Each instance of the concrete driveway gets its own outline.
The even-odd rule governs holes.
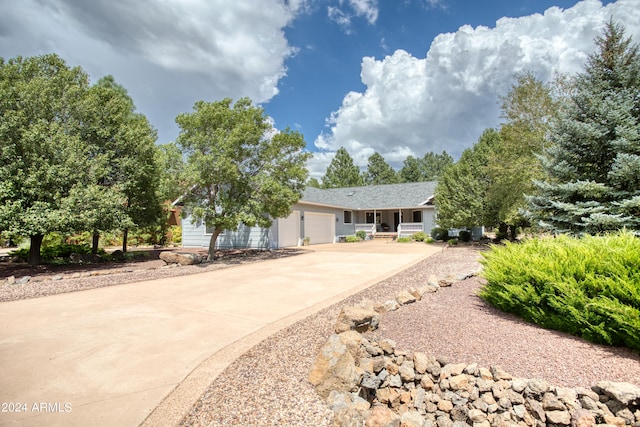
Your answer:
[[[171,425],[177,423],[214,378],[238,356],[266,337],[304,317],[402,270],[440,250],[432,245],[374,241],[357,244],[314,245],[307,254],[193,275],[156,280],[28,300],[0,303],[0,425],[49,426],[106,426]]]

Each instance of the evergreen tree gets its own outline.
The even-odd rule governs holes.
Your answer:
[[[336,153],[335,157],[331,162],[322,178],[322,182],[323,188],[339,188],[357,186],[363,186],[363,181],[359,169],[354,163],[353,159],[344,147],[341,147]]]
[[[398,177],[396,172],[385,160],[383,156],[376,152],[368,158],[368,165],[367,170],[364,174],[364,183],[368,185],[393,184],[398,182]]]
[[[403,162],[403,166],[399,173],[402,182],[420,182],[425,181],[420,160],[412,156],[408,156]]]
[[[611,21],[606,27],[603,34],[596,39],[597,52],[589,56],[585,71],[575,78],[575,91],[551,134],[552,144],[542,160],[543,166],[549,177],[548,181],[536,183],[541,195],[529,197],[532,220],[555,232],[596,233],[625,227],[640,231],[640,96],[640,61],[637,45],[624,35],[624,29]]]
[[[453,158],[444,150],[441,154],[436,154],[432,152],[426,153],[421,160],[422,177],[424,181],[436,181],[443,174],[446,169],[454,163]]]
[[[444,228],[469,227],[486,224],[487,201],[487,191],[490,185],[489,178],[486,172],[489,157],[492,152],[500,144],[500,133],[494,129],[487,129],[472,148],[466,149],[458,162],[445,170],[435,189],[435,200],[438,211],[437,221],[439,226]]]

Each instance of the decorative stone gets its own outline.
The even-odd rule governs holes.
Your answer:
[[[596,418],[594,414],[586,410],[582,409],[575,412],[572,417],[575,427],[591,427],[596,424]]]
[[[15,284],[20,285],[28,283],[31,279],[31,276],[25,276],[21,277],[15,281]]]
[[[322,348],[315,361],[308,378],[309,382],[316,386],[316,390],[324,399],[333,391],[351,392],[359,381],[354,359],[347,347],[341,340],[339,336],[334,334],[330,336],[327,342]]]
[[[423,417],[416,411],[409,411],[401,415],[400,423],[401,427],[424,427],[425,421]]]
[[[629,383],[623,382],[600,381],[594,389],[599,394],[604,394],[609,397],[614,399],[623,404],[628,405],[632,401],[636,400],[640,401],[640,387],[634,385]]]
[[[386,312],[389,312],[397,310],[400,306],[397,301],[393,300],[388,300],[383,303],[383,307]]]
[[[400,427],[400,418],[397,414],[387,407],[382,405],[378,405],[373,407],[371,411],[371,415],[367,418],[365,423],[365,427]]]
[[[401,378],[403,382],[413,382],[415,378],[414,363],[411,361],[407,361],[403,362],[399,369],[399,373]]]
[[[414,287],[410,287],[406,290],[417,300],[421,300],[422,296],[424,293]]]
[[[482,411],[478,409],[471,409],[467,414],[470,420],[475,423],[481,423],[487,420],[487,415]]]
[[[417,298],[407,291],[400,291],[396,296],[396,301],[397,301],[399,305],[404,305],[415,302]]]
[[[347,306],[342,309],[339,315],[335,328],[335,332],[339,333],[351,330],[359,332],[365,332],[377,329],[379,321],[379,314],[372,309],[365,308],[357,306]]]
[[[13,275],[7,278],[7,283],[10,285],[12,285],[16,283],[16,277]]]
[[[545,411],[547,422],[552,424],[571,425],[571,414],[567,411]]]
[[[183,252],[164,251],[160,253],[159,258],[167,264],[194,265],[202,263],[202,258],[199,254]]]
[[[393,354],[395,350],[396,346],[396,342],[390,339],[382,339],[379,344],[380,348],[384,351],[385,354]]]

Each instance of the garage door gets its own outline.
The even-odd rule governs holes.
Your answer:
[[[335,215],[331,214],[310,213],[306,212],[304,215],[304,235],[310,237],[310,244],[329,243],[333,243],[335,234]]]
[[[286,218],[282,218],[278,219],[278,247],[284,247],[296,246],[299,244],[300,230],[300,211],[294,211]]]

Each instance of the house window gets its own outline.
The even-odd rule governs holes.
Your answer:
[[[344,211],[343,212],[344,224],[351,224],[352,222],[352,211],[348,211],[346,210]]]
[[[380,224],[381,222],[381,212],[375,212],[375,222],[374,219],[374,212],[369,211],[371,212],[365,212],[365,222],[368,224],[374,224],[372,223]]]
[[[423,222],[422,221],[422,212],[421,210],[417,210],[412,212],[412,222],[417,223]]]

